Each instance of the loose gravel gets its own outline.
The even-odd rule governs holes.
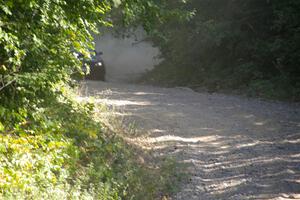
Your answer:
[[[149,149],[157,156],[173,156],[180,162],[189,164],[187,170],[191,178],[183,183],[181,189],[172,199],[185,200],[201,200],[232,199],[236,200],[251,199],[300,199],[300,106],[296,104],[266,101],[242,97],[219,94],[197,93],[187,88],[164,88],[116,83],[94,82],[84,82],[83,96],[94,96],[96,101],[106,104],[119,110],[125,124],[133,124],[139,130],[132,140],[144,148]]]

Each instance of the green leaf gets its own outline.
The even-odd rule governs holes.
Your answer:
[[[0,130],[1,132],[5,130],[5,129],[4,125],[0,122]]]
[[[0,7],[4,12],[5,13],[8,15],[12,15],[12,13],[9,8],[5,5],[1,4],[3,5],[0,5]]]

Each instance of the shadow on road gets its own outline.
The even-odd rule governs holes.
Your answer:
[[[171,89],[119,84],[88,82],[84,98],[91,95],[96,97],[95,101],[106,104],[125,113],[122,117],[124,124],[135,123],[139,132],[130,139],[142,148],[147,149],[158,156],[175,156],[178,161],[190,164],[187,170],[191,175],[191,179],[182,185],[182,190],[173,199],[300,199],[300,106],[273,102],[268,102],[238,97],[214,94],[201,94],[182,89]]]

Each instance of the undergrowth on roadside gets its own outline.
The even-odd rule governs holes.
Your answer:
[[[0,2],[0,199],[135,199],[140,194],[144,194],[142,199],[152,199],[158,192],[164,181],[156,181],[155,175],[148,177],[143,171],[144,167],[139,165],[135,162],[131,152],[123,141],[113,133],[104,130],[102,124],[93,119],[94,105],[90,103],[78,103],[69,94],[67,87],[77,85],[73,79],[79,74],[84,74],[82,68],[85,59],[90,60],[94,53],[95,46],[93,34],[97,34],[106,27],[110,27],[118,18],[124,26],[135,25],[143,26],[149,33],[156,23],[163,22],[165,17],[176,16],[176,10],[170,10],[167,5],[155,0],[136,1],[126,0],[118,2],[108,0],[78,0],[74,1],[66,0],[27,0],[23,1],[8,0]],[[157,183],[155,189],[148,191],[143,179],[152,179],[151,183]],[[78,58],[78,53],[85,55],[83,60]]]
[[[36,109],[30,110],[30,115],[0,107],[0,131],[0,199],[154,199],[174,191],[174,183],[176,176],[176,165],[174,161],[162,162],[160,166],[155,168],[139,163],[132,148],[113,132],[103,127],[101,123],[93,118],[94,104],[78,102],[71,95],[67,94],[69,90],[62,86],[60,98],[56,101],[52,101]]]

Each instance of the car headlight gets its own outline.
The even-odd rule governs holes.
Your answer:
[[[101,67],[102,65],[102,63],[101,62],[97,62],[96,65],[97,66]]]

